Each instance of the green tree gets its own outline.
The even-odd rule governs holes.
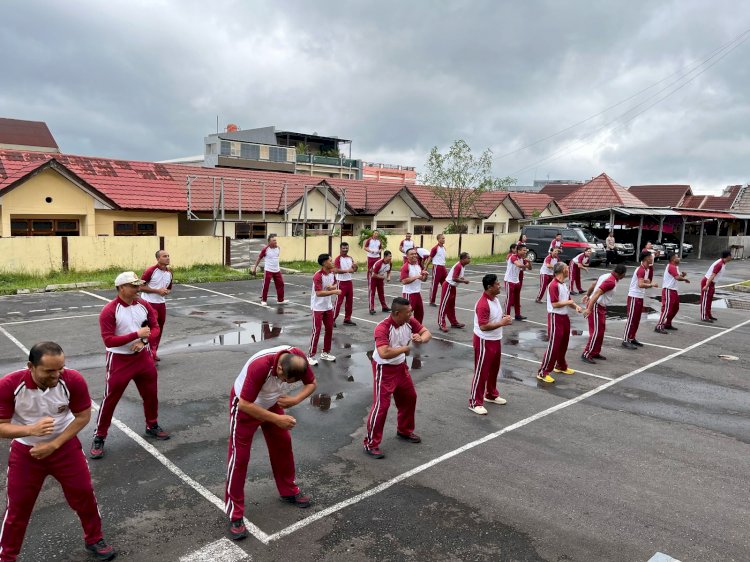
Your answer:
[[[510,177],[497,178],[492,175],[492,153],[490,149],[485,150],[478,158],[474,156],[468,144],[464,140],[460,139],[455,141],[445,154],[441,153],[437,147],[433,147],[426,162],[424,174],[420,174],[420,181],[425,185],[430,186],[435,197],[442,201],[448,208],[452,232],[461,232],[468,218],[477,215],[475,205],[485,191],[502,191],[508,186],[514,184],[516,180]]]

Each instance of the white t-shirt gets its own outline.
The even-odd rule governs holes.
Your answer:
[[[545,259],[540,270],[540,275],[554,275],[553,268],[558,263],[559,259],[558,257],[552,257],[552,255],[548,255]]]
[[[653,269],[649,268],[644,268],[642,265],[636,268],[631,279],[628,295],[630,297],[645,299],[645,293],[646,289],[638,286],[638,280],[643,279],[650,282]]]
[[[460,261],[457,261],[448,272],[446,280],[447,283],[452,286],[458,285],[456,279],[464,276],[465,268],[462,266]]]
[[[146,282],[147,286],[152,289],[160,289],[169,288],[172,283],[172,272],[167,269],[163,270],[155,265],[147,269],[142,277]],[[157,293],[151,293],[141,292],[140,297],[147,302],[159,304],[167,302],[165,297]]]
[[[331,310],[333,307],[331,295],[323,296],[317,296],[315,291],[324,291],[328,287],[333,285],[335,281],[335,275],[332,273],[326,274],[320,269],[313,277],[311,296],[311,311],[324,311]]]
[[[365,250],[368,257],[372,258],[376,258],[380,257],[381,243],[380,239],[368,238],[365,244]]]
[[[724,263],[723,259],[719,259],[714,262],[709,268],[704,276],[707,280],[711,274],[715,273],[716,275],[713,281],[715,283],[723,278],[724,273],[726,264]]]
[[[410,239],[411,240],[404,239],[401,244],[401,246],[403,249],[402,253],[404,258],[406,258],[406,252],[410,249],[416,246],[414,240]]]
[[[446,266],[446,252],[445,247],[438,244],[434,247],[430,253],[432,257],[432,261],[433,265],[437,265]]]
[[[678,284],[676,278],[681,275],[678,265],[668,264],[665,269],[662,287],[665,289],[677,290]]]
[[[554,302],[560,302],[569,300],[570,298],[569,288],[563,283],[553,279],[551,283],[549,284],[546,297],[547,301],[547,309],[548,313],[563,315],[569,315],[569,307],[560,307],[556,308],[552,306],[554,296],[555,297]]]
[[[347,270],[352,268],[354,261],[352,257],[348,256],[343,256],[339,255],[334,262],[336,267],[343,270]],[[352,273],[336,273],[335,276],[337,281],[348,281],[352,280]]]
[[[519,275],[520,271],[519,265],[523,265],[525,262],[525,260],[516,254],[511,254],[507,260],[507,264],[506,271],[504,277],[504,281],[514,283],[519,283]]]
[[[402,268],[402,278],[419,276],[423,270],[419,264],[414,264],[414,265],[407,263]],[[420,293],[422,282],[419,277],[410,283],[402,285],[402,292],[406,294]],[[405,268],[407,274],[403,276]]]
[[[264,264],[264,270],[270,272],[280,272],[279,260],[280,252],[280,247],[271,248],[270,246],[266,246],[261,250],[260,257],[265,259]]]
[[[607,307],[611,303],[616,290],[617,280],[611,273],[605,273],[599,277],[592,294],[596,292],[596,290],[601,288],[604,292],[597,300],[596,304]]]
[[[503,328],[499,327],[492,330],[484,331],[480,330],[480,325],[499,322],[502,318],[503,312],[502,306],[498,298],[490,299],[483,292],[475,306],[474,313],[474,334],[482,339],[491,340],[502,340]]]

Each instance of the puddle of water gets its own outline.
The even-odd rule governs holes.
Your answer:
[[[607,318],[618,319],[627,319],[627,306],[623,305],[608,305],[606,314]],[[659,312],[653,308],[648,306],[644,306],[642,310],[642,320],[649,319],[649,314],[654,314],[658,316]]]
[[[190,315],[195,315],[200,316],[205,315],[208,313],[204,311],[193,311],[188,314]]]
[[[540,342],[549,342],[546,328],[542,328],[540,329],[522,331],[503,340],[503,343],[512,346],[524,346],[529,344],[534,345]]]
[[[197,341],[188,342],[185,346],[190,347],[210,345],[217,345],[221,346],[230,345],[243,345],[277,338],[282,334],[283,330],[282,326],[273,324],[266,321],[259,322],[251,321],[234,321],[233,323],[237,324],[237,329],[232,330],[218,335],[210,339]]]
[[[679,302],[689,304],[699,304],[701,300],[701,296],[700,293],[679,293]],[[649,298],[651,298],[660,302],[662,299],[661,295],[656,295]],[[718,297],[714,297],[713,301],[719,300]]]

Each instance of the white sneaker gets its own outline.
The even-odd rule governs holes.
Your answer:
[[[505,405],[507,402],[507,400],[499,396],[495,398],[489,398],[485,397],[484,401],[500,405]]]
[[[485,415],[489,412],[482,406],[476,406],[474,407],[469,407],[469,410],[473,412],[474,413],[481,415]]]
[[[318,364],[318,361],[313,357],[308,356],[307,359],[309,365],[314,366]]]
[[[267,307],[268,305],[266,301],[261,301],[260,304],[262,306]]]
[[[284,299],[286,300],[278,301],[277,300],[277,304],[287,304],[291,302],[289,299]]]
[[[321,360],[330,361],[335,361],[336,359],[337,358],[329,353],[323,352],[319,355]]]

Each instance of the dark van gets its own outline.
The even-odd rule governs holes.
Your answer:
[[[547,256],[551,242],[559,231],[562,235],[563,246],[562,251],[562,257],[566,262],[585,250],[591,247],[593,251],[591,258],[591,265],[596,266],[605,261],[606,253],[601,244],[591,243],[581,228],[576,228],[541,225],[529,225],[523,227],[521,235],[527,235],[527,245],[528,249],[527,258],[533,261],[541,262]]]

